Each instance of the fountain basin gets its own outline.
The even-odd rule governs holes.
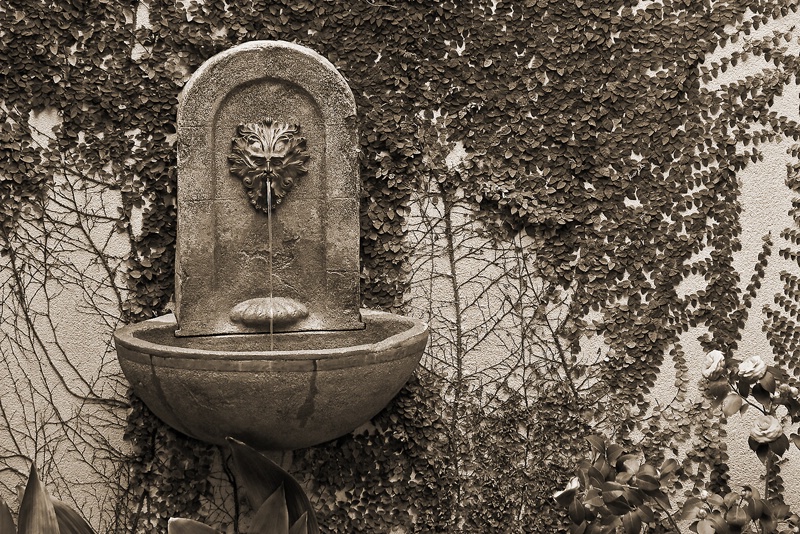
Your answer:
[[[345,435],[370,419],[386,406],[408,380],[419,362],[428,338],[428,326],[419,320],[379,311],[361,309],[366,329],[350,331],[275,333],[271,351],[269,334],[255,334],[175,337],[176,321],[172,314],[119,328],[114,335],[119,362],[134,391],[157,416],[174,428],[199,440],[223,445],[229,435],[262,450],[289,450],[312,446]]]

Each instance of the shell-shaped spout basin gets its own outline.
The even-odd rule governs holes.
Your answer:
[[[266,297],[249,299],[234,306],[230,313],[230,319],[234,322],[242,323],[247,326],[265,326],[271,323],[276,327],[280,327],[292,324],[308,316],[308,310],[304,305],[291,299],[283,297]]]
[[[126,326],[116,331],[114,336],[119,362],[134,391],[157,416],[175,429],[203,441],[222,444],[229,435],[262,450],[287,450],[308,447],[342,436],[369,420],[388,404],[410,377],[418,364],[428,339],[428,326],[418,320],[389,313],[362,309],[361,313],[366,329],[350,331],[275,333],[272,343],[275,350],[266,350],[270,345],[269,334],[176,337],[174,333],[177,326],[174,316],[170,315]]]

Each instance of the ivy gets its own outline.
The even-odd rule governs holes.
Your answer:
[[[703,328],[702,346],[732,352],[738,347],[769,265],[779,260],[798,265],[797,227],[767,237],[747,287],[741,290],[733,259],[740,250],[740,172],[763,157],[764,144],[799,138],[798,125],[771,108],[800,70],[789,46],[793,32],[761,27],[793,16],[798,6],[789,0],[703,2],[662,0],[642,6],[632,0],[412,2],[342,2],[318,0],[222,2],[7,0],[0,15],[0,249],[7,258],[29,258],[28,223],[44,223],[60,183],[78,184],[92,195],[112,191],[121,198],[120,214],[94,217],[127,235],[131,252],[117,266],[105,262],[104,274],[115,291],[115,320],[136,321],[164,314],[172,300],[174,270],[177,96],[191,73],[215,53],[253,39],[282,39],[307,45],[332,61],[350,83],[357,101],[361,144],[361,280],[364,305],[401,310],[420,275],[415,262],[427,253],[408,241],[421,202],[440,201],[447,211],[427,231],[490,233],[498,250],[525,239],[527,251],[535,251],[535,276],[546,283],[535,325],[543,326],[552,308],[566,310],[546,342],[557,365],[527,382],[522,393],[501,379],[488,385],[468,376],[469,314],[484,304],[471,300],[466,281],[455,301],[461,306],[462,346],[429,352],[424,371],[372,425],[332,444],[296,454],[297,467],[306,477],[323,524],[332,532],[389,532],[393,527],[447,532],[456,517],[464,529],[551,532],[564,525],[559,511],[534,517],[532,510],[553,510],[547,496],[564,482],[573,444],[598,421],[626,445],[639,430],[650,453],[681,440],[693,443],[686,462],[697,467],[687,484],[707,475],[723,490],[728,480],[723,427],[702,420],[702,410],[687,394],[691,357],[683,346],[688,331]],[[216,490],[204,482],[215,468],[206,461],[216,450],[171,434],[141,406],[114,393],[114,403],[128,403],[129,463],[135,488],[120,507],[120,525],[143,524],[157,532],[171,513],[204,520]],[[798,277],[790,268],[778,275],[786,290],[761,312],[777,361],[797,372]],[[653,407],[649,395],[671,361],[680,392],[671,407]],[[54,111],[58,119],[45,147],[29,118]],[[514,462],[549,447],[543,436],[556,436],[565,456],[543,455],[538,462]],[[602,355],[590,364],[579,357],[591,335],[602,336]],[[751,76],[735,76],[737,66],[757,60],[770,65]],[[511,350],[526,374],[533,367],[522,341]],[[486,285],[517,284],[522,275],[504,272]],[[461,210],[474,220],[476,230],[452,225]],[[702,288],[685,295],[679,289],[686,280],[702,280]],[[464,240],[450,239],[451,261],[457,263]],[[17,281],[5,293],[27,303]],[[791,168],[786,185],[798,192],[797,168]],[[518,330],[526,342],[539,331],[530,325]],[[138,510],[136,497],[147,494],[151,508]]]

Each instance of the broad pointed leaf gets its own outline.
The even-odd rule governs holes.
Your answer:
[[[606,454],[606,458],[610,464],[615,465],[619,457],[623,454],[624,450],[620,445],[616,444],[611,444],[607,446]]]
[[[647,463],[643,463],[640,467],[637,473],[637,477],[643,475],[647,475],[655,478],[658,474],[657,470],[651,465]]]
[[[770,448],[769,444],[764,443],[760,443],[755,447],[755,452],[762,464],[766,464],[766,461],[770,452]]]
[[[600,455],[604,455],[606,450],[606,442],[605,438],[599,435],[591,435],[586,438],[592,448]]]
[[[642,522],[640,517],[634,510],[625,514],[622,518],[623,527],[624,527],[625,534],[639,534],[641,530]]]
[[[763,512],[763,506],[761,498],[755,498],[751,496],[745,500],[747,508],[748,514],[752,519],[758,519],[762,516]]]
[[[59,527],[59,534],[95,534],[90,525],[74,510],[63,502],[53,498],[52,501]]]
[[[259,534],[288,534],[289,528],[289,516],[285,496],[284,487],[282,484],[275,492],[267,498],[258,510],[253,520],[253,531]]]
[[[168,534],[219,534],[218,531],[200,522],[188,519],[176,518],[170,518],[168,524]]]
[[[237,440],[229,437],[227,441],[232,451],[237,478],[245,489],[251,505],[256,510],[260,509],[263,503],[283,484],[290,523],[296,522],[303,514],[307,512],[308,526],[308,534],[319,534],[319,528],[312,506],[300,485],[293,477],[274,462],[256,450]]]
[[[693,519],[696,517],[696,513],[703,505],[703,501],[696,497],[689,497],[685,502],[682,508],[679,516],[680,520],[684,520]]]
[[[730,534],[730,529],[727,523],[720,512],[715,510],[708,516],[708,520],[712,522],[716,534]]]
[[[716,531],[714,527],[713,523],[707,520],[701,520],[697,526],[697,530],[698,534],[715,534]]]
[[[769,444],[770,449],[779,456],[781,456],[787,451],[790,446],[790,443],[788,438],[785,434],[781,434],[777,439]]]
[[[660,470],[661,472],[660,477],[662,478],[667,475],[677,470],[679,466],[678,462],[674,458],[669,458],[664,461],[661,466]]]
[[[637,513],[644,523],[649,523],[654,522],[656,518],[654,513],[652,509],[647,505],[643,504],[638,507]]]
[[[768,410],[771,405],[771,397],[770,393],[763,388],[760,383],[754,386],[752,390],[752,395],[764,408]]]
[[[729,525],[738,527],[742,527],[749,522],[750,518],[745,510],[741,506],[734,505],[726,511],[725,520]]]
[[[586,517],[586,511],[584,506],[582,502],[577,499],[573,499],[568,508],[569,512],[569,516],[573,523],[578,524],[582,523]]]
[[[19,512],[18,534],[59,534],[59,527],[53,504],[40,481],[35,466],[32,466],[28,481],[25,489]]]
[[[738,386],[737,388],[741,396],[745,398],[748,397],[751,391],[750,385],[746,382],[744,381],[740,381],[738,382]]]
[[[772,373],[766,372],[763,377],[759,381],[759,385],[761,385],[766,391],[770,393],[774,393],[776,389],[776,383]]]
[[[733,392],[728,394],[725,398],[722,403],[722,411],[726,417],[729,417],[735,413],[739,411],[743,403],[742,397],[738,394]]]
[[[10,509],[2,498],[0,498],[0,533],[4,534],[7,533],[12,534],[16,533],[16,527],[13,520]]]
[[[307,523],[307,512],[304,512],[302,516],[293,524],[289,530],[289,534],[307,534],[308,530]]]
[[[637,475],[636,484],[639,488],[647,492],[655,491],[660,489],[660,481],[653,476],[646,474]]]
[[[625,454],[618,459],[617,464],[617,469],[623,469],[628,472],[634,473],[638,470],[641,463],[639,457],[634,454]]]
[[[726,494],[723,498],[723,503],[726,508],[730,508],[737,502],[740,500],[740,496],[737,492],[733,492],[733,491]]]
[[[649,492],[648,493],[662,508],[667,510],[671,509],[671,504],[668,497],[664,492],[659,489],[655,491]]]

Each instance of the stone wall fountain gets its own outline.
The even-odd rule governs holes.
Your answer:
[[[178,210],[175,313],[124,327],[114,333],[121,368],[136,393],[155,414],[177,430],[201,440],[221,444],[229,435],[262,450],[288,450],[310,446],[344,435],[374,416],[394,397],[415,370],[428,339],[427,325],[411,318],[359,308],[359,189],[357,129],[354,98],[344,78],[327,60],[303,46],[277,41],[257,41],[241,45],[210,58],[191,78],[183,91],[178,113]]]

